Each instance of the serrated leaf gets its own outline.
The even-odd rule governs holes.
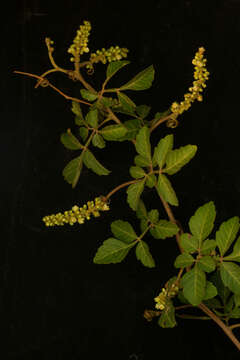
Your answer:
[[[220,272],[221,278],[225,286],[227,286],[233,293],[240,294],[240,267],[236,264],[232,262],[222,262],[220,265]]]
[[[122,61],[116,61],[110,62],[107,68],[106,75],[106,76],[108,80],[114,75],[122,68],[126,65],[130,63],[131,62],[124,60],[120,60]]]
[[[136,155],[134,159],[134,161],[137,166],[144,167],[148,167],[150,165],[150,161],[144,157],[140,155]]]
[[[179,255],[178,255],[176,259],[175,258],[174,266],[177,268],[183,268],[191,266],[194,262],[194,258],[189,254],[187,253],[183,253]]]
[[[156,239],[164,239],[176,235],[179,230],[178,226],[175,224],[169,221],[165,220],[160,220],[154,227],[150,229],[150,232],[152,236]]]
[[[136,137],[136,141],[135,146],[138,153],[140,155],[148,160],[148,162],[151,162],[151,152],[150,135],[150,131],[148,127],[146,126],[145,126],[141,128]]]
[[[155,267],[155,262],[151,254],[148,246],[147,243],[142,240],[140,241],[139,241],[137,246],[136,249],[136,255],[137,259],[141,261],[144,266],[151,268]]]
[[[165,307],[161,314],[161,315],[158,321],[158,325],[163,328],[172,328],[176,326],[177,325],[175,317],[175,309],[173,304],[171,300],[169,299],[168,299],[165,304]]]
[[[88,134],[89,130],[85,127],[80,127],[79,130],[79,134],[84,142],[85,142],[88,136]]]
[[[91,92],[90,91],[85,89],[81,89],[80,91],[82,98],[89,101],[93,101],[97,99],[98,98],[98,94],[95,94]]]
[[[206,282],[205,294],[203,300],[208,300],[213,298],[218,294],[217,289],[212,283],[213,282],[207,281]]]
[[[122,108],[128,112],[130,114],[135,114],[136,105],[135,104],[126,94],[119,92],[118,91],[117,95]]]
[[[229,255],[223,258],[224,261],[233,261],[240,262],[240,238],[239,236],[235,243],[233,248],[233,252]]]
[[[142,199],[140,199],[138,205],[136,212],[136,217],[137,215],[138,219],[145,219],[146,221],[147,217],[147,211],[144,203]]]
[[[70,184],[71,184],[73,188],[75,187],[79,179],[82,168],[82,153],[81,155],[73,159],[67,164],[63,170],[63,176],[66,181]]]
[[[157,163],[160,169],[162,169],[165,164],[166,158],[168,153],[172,150],[173,146],[173,136],[174,135],[170,134],[160,140],[158,144],[155,148],[154,150],[153,161]]]
[[[205,240],[204,240],[201,247],[201,254],[204,255],[209,255],[214,249],[215,251],[216,245],[217,245],[215,240],[209,239]]]
[[[117,125],[109,125],[104,127],[103,129],[99,130],[99,132],[103,137],[106,140],[113,141],[117,141],[127,133],[127,129],[122,125],[121,125],[115,124]]]
[[[86,118],[86,122],[92,127],[96,129],[98,126],[98,110],[96,109],[92,110],[92,109],[87,113]]]
[[[159,219],[159,213],[157,209],[154,209],[148,212],[148,219],[152,222],[150,223],[154,224],[158,223]]]
[[[156,174],[151,174],[147,176],[146,179],[146,186],[150,187],[148,188],[153,188],[156,184],[157,183],[157,179],[155,175]]]
[[[107,175],[111,172],[107,169],[98,161],[90,150],[86,150],[83,156],[83,161],[87,168],[91,169],[94,172],[99,175]]]
[[[106,144],[103,138],[100,134],[96,133],[93,137],[92,140],[92,144],[96,147],[97,147],[101,149],[105,147],[106,145]]]
[[[130,243],[135,240],[136,240],[137,236],[132,226],[129,222],[121,220],[115,220],[117,221],[113,221],[111,225],[111,230],[114,236],[118,239],[126,243]]]
[[[143,119],[145,119],[148,115],[151,109],[151,107],[147,105],[139,105],[138,107],[137,105],[136,111],[139,116]]]
[[[76,137],[72,134],[70,129],[68,129],[67,132],[62,134],[60,138],[60,139],[62,143],[67,149],[74,150],[78,150],[83,148],[83,146]]]
[[[172,205],[177,206],[179,205],[178,200],[175,192],[168,178],[163,174],[159,174],[158,181],[156,187],[158,194],[167,202]]]
[[[240,226],[239,221],[239,217],[235,216],[226,221],[221,224],[219,229],[216,233],[216,239],[217,245],[220,251],[221,257],[225,254],[232,244],[236,236]]]
[[[206,281],[206,276],[204,272],[196,265],[195,265],[193,269],[192,269],[183,275],[181,282],[182,287],[183,285],[183,294],[186,299],[193,305],[195,306],[199,305],[202,301],[204,297],[205,293]]]
[[[173,150],[169,152],[168,153],[166,157],[166,168],[163,169],[164,172],[170,175],[177,173],[179,170],[193,158],[197,150],[197,146],[195,145],[188,145],[181,147],[178,149]]]
[[[202,241],[207,238],[207,237],[211,232],[213,228],[216,215],[215,207],[214,203],[211,201],[199,207],[189,221],[189,227],[190,229],[192,234],[196,236],[199,240],[199,245],[201,248]]]
[[[154,74],[155,72],[153,67],[152,65],[150,66],[139,73],[137,75],[124,85],[119,88],[119,90],[145,90],[151,87],[152,83],[154,79]]]
[[[131,166],[129,170],[130,174],[133,178],[137,179],[141,178],[145,176],[145,172],[141,167],[135,166]]]
[[[197,237],[190,235],[192,234],[185,233],[181,235],[180,240],[180,244],[184,251],[188,253],[194,253],[198,251],[199,249],[198,245],[199,242]]]
[[[143,179],[134,184],[131,184],[127,189],[127,201],[130,207],[135,211],[136,211],[140,198],[141,195],[144,189],[145,180]]]
[[[202,257],[201,257],[198,262],[199,267],[204,271],[209,273],[210,272],[214,271],[216,267],[216,263],[211,256],[207,255]]]
[[[131,119],[124,122],[124,125],[127,130],[126,134],[118,140],[120,141],[131,140],[135,139],[137,134],[139,131],[141,127],[141,121],[138,119]]]
[[[97,252],[93,260],[94,263],[99,264],[119,263],[120,262],[125,258],[129,251],[136,243],[136,242],[130,244],[126,244],[126,243],[121,241],[114,238],[110,238],[106,240],[105,240],[102,245],[98,248]]]

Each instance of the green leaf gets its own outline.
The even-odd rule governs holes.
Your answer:
[[[239,319],[240,317],[240,308],[235,307],[231,312],[230,315],[231,318]]]
[[[130,207],[131,207],[135,212],[138,207],[138,202],[139,204],[140,197],[144,189],[145,180],[143,179],[134,184],[131,184],[127,189],[127,202],[128,202]]]
[[[126,244],[126,243],[121,241],[114,238],[110,238],[106,240],[105,240],[102,245],[98,248],[97,252],[93,260],[94,263],[99,264],[119,263],[120,262],[125,258],[129,251],[136,243],[136,242],[130,244]]]
[[[210,201],[197,209],[193,216],[190,218],[189,223],[189,227],[193,235],[195,235],[199,240],[199,246],[201,247],[202,242],[211,232],[213,228],[216,215],[215,207],[214,202]]]
[[[165,165],[166,158],[168,153],[172,150],[173,146],[173,136],[174,135],[170,134],[160,140],[158,144],[155,148],[154,150],[153,161],[157,161],[156,162],[161,170],[164,165]]]
[[[67,132],[62,134],[60,139],[62,143],[67,149],[74,150],[78,150],[83,148],[83,146],[76,137],[72,134],[70,129],[68,129]]]
[[[215,251],[216,245],[216,241],[211,239],[206,239],[208,240],[204,240],[201,248],[201,254],[204,255],[209,255],[214,249]]]
[[[240,267],[236,264],[232,262],[222,262],[220,265],[220,272],[221,278],[225,286],[227,286],[233,293],[240,294]]]
[[[217,294],[218,294],[217,289],[212,283],[213,282],[207,281],[206,282],[205,294],[203,300],[206,300],[214,298]]]
[[[122,61],[116,61],[110,62],[107,68],[106,75],[106,76],[108,80],[114,75],[123,67],[130,63],[131,62],[124,60],[120,60]]]
[[[92,110],[90,110],[86,116],[86,122],[92,127],[96,129],[98,126],[98,110],[96,109]]]
[[[97,133],[93,136],[92,140],[92,144],[96,147],[100,148],[101,149],[105,147],[106,145],[106,144],[102,136]]]
[[[183,294],[184,296],[192,305],[197,306],[201,303],[204,298],[205,293],[206,281],[206,276],[204,272],[196,265],[195,265],[193,269],[192,269],[183,275],[181,282],[182,287],[183,285]]]
[[[144,167],[148,167],[150,165],[150,161],[144,157],[140,155],[136,155],[134,159],[134,161],[137,166]]]
[[[237,308],[238,307],[240,306],[240,294],[234,294],[234,302]]]
[[[179,230],[178,226],[175,224],[169,221],[165,220],[160,220],[154,227],[150,229],[150,232],[153,237],[157,239],[164,239],[176,235]]]
[[[146,220],[148,215],[147,212],[145,205],[142,199],[140,199],[138,205],[136,212],[136,217],[137,215],[138,219],[144,219]]]
[[[156,184],[157,183],[157,179],[155,175],[156,174],[149,174],[151,175],[147,175],[146,180],[146,186],[150,187],[148,188],[153,188]]]
[[[215,271],[211,277],[211,281],[216,287],[219,295],[224,305],[225,305],[228,299],[230,294],[230,290],[225,286],[222,280],[220,273],[220,271]]]
[[[70,184],[71,184],[73,188],[75,187],[79,179],[82,168],[82,153],[81,155],[73,159],[67,164],[63,170],[63,176],[66,181]]]
[[[95,94],[91,92],[90,91],[85,89],[81,89],[80,91],[82,98],[89,101],[93,101],[97,99],[98,98],[98,94]]]
[[[172,328],[176,326],[177,325],[175,317],[175,309],[173,304],[171,300],[169,299],[168,299],[165,304],[165,308],[164,308],[158,321],[158,325],[163,328]]]
[[[167,202],[172,205],[177,206],[179,205],[178,200],[175,192],[168,178],[163,174],[159,174],[158,180],[156,188],[159,195]]]
[[[216,267],[216,264],[214,260],[211,256],[207,255],[202,257],[201,257],[198,262],[199,267],[204,271],[209,273],[210,272],[214,271]]]
[[[147,117],[151,109],[151,107],[147,105],[139,105],[138,107],[137,105],[136,111],[139,116],[143,119]]]
[[[86,150],[83,156],[83,161],[87,168],[91,169],[94,172],[99,175],[107,175],[111,172],[102,165],[98,161],[90,150]]]
[[[89,132],[87,128],[85,127],[80,127],[79,130],[79,134],[84,142],[85,142],[88,136],[88,132]]]
[[[163,112],[157,112],[154,117],[154,118],[151,122],[151,126],[153,126],[156,122],[165,117],[171,114],[171,109],[169,109]]]
[[[197,150],[197,146],[195,145],[188,145],[181,147],[178,149],[173,150],[169,152],[168,153],[166,157],[166,168],[164,168],[164,172],[170,175],[174,174],[177,172],[186,164],[193,158]]]
[[[148,220],[144,219],[141,219],[140,226],[141,231],[144,232],[148,227]]]
[[[145,90],[151,87],[152,83],[154,79],[154,72],[155,72],[153,67],[152,65],[147,68],[139,73],[127,83],[119,88],[119,90]]]
[[[239,217],[235,216],[226,221],[221,224],[219,229],[216,233],[216,239],[217,245],[220,251],[221,257],[225,254],[232,244],[236,236],[240,226],[239,221]]]
[[[180,240],[180,244],[184,251],[185,251],[188,253],[193,253],[198,252],[199,248],[198,249],[198,244],[199,242],[197,237],[190,235],[192,234],[185,233],[181,235]]]
[[[138,119],[131,119],[124,122],[124,125],[127,130],[126,134],[118,140],[120,141],[131,140],[135,139],[137,134],[139,131],[141,127],[141,121]]]
[[[127,133],[127,129],[122,125],[115,124],[117,125],[110,125],[106,126],[98,132],[103,136],[103,138],[106,140],[113,141],[117,141]]]
[[[177,268],[183,268],[191,266],[194,262],[194,258],[189,254],[187,253],[183,253],[178,256],[177,257],[174,263],[174,266]]]
[[[126,94],[119,92],[118,91],[117,95],[122,108],[128,112],[130,114],[135,114],[136,105],[135,104]]]
[[[148,127],[146,126],[145,126],[141,128],[136,137],[136,142],[135,146],[138,153],[142,156],[148,160],[148,162],[151,162],[151,152],[150,135],[150,131]]]
[[[137,179],[141,178],[145,176],[145,172],[144,171],[141,167],[135,166],[131,166],[129,170],[130,174],[133,178]]]
[[[150,223],[154,224],[158,223],[159,219],[159,213],[157,209],[154,209],[148,212],[148,219],[152,222]]]
[[[121,220],[117,220],[111,223],[111,230],[114,236],[118,239],[126,243],[130,243],[135,240],[136,240],[137,236],[132,226],[129,222]]]
[[[219,299],[217,298],[210,298],[212,299],[204,300],[204,303],[211,309],[221,309],[222,307],[222,305]],[[207,293],[207,288],[206,291]],[[206,296],[206,293],[205,294]]]
[[[82,111],[79,103],[75,101],[72,101],[72,106],[71,111],[77,116],[82,119],[83,119]]]
[[[223,258],[224,261],[233,261],[240,262],[240,238],[239,236],[235,243],[233,248],[233,252],[229,255]]]
[[[142,240],[140,241],[139,241],[137,246],[136,249],[136,255],[137,259],[141,261],[144,266],[151,268],[155,267],[155,262],[149,250],[147,243]]]

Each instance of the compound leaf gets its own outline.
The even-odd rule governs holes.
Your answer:
[[[119,90],[145,90],[151,87],[152,83],[154,79],[154,74],[155,72],[153,67],[152,65],[150,66],[139,73],[137,75],[124,85],[119,88]]]
[[[117,141],[127,133],[127,129],[123,125],[117,124],[115,125],[109,125],[104,127],[103,129],[99,130],[99,132],[103,137],[106,140],[113,141]]]
[[[94,172],[99,175],[107,175],[111,172],[98,162],[100,161],[98,161],[90,150],[86,150],[84,153],[83,157],[83,161],[87,168],[91,169]]]
[[[178,206],[178,200],[175,192],[168,178],[163,174],[159,174],[158,181],[156,187],[157,190],[159,195],[166,201],[170,204],[176,206]]]
[[[227,286],[233,293],[240,294],[240,267],[236,264],[232,262],[222,262],[220,265],[220,272],[221,278],[225,286]]]
[[[176,235],[179,230],[178,226],[175,224],[169,221],[165,220],[160,220],[154,227],[150,229],[150,232],[153,237],[157,239],[164,239],[168,237],[172,237],[172,236]]]
[[[144,188],[145,180],[143,179],[134,184],[131,184],[127,189],[127,201],[132,209],[135,211],[137,209],[141,194],[142,194]]]
[[[135,242],[130,244],[126,244],[126,243],[121,241],[114,238],[110,238],[106,240],[105,240],[102,245],[98,248],[97,252],[93,260],[94,263],[99,264],[119,263],[120,262],[125,258],[129,251],[135,244]]]
[[[168,153],[166,157],[166,168],[164,168],[164,172],[165,172],[170,175],[174,174],[177,172],[186,164],[193,158],[197,150],[197,146],[195,145],[188,145],[181,147],[178,149],[173,150],[169,152]]]
[[[179,255],[178,255],[174,263],[174,266],[177,268],[183,268],[191,266],[194,262],[194,258],[189,254],[187,253],[183,253]]]
[[[181,283],[183,287],[183,294],[186,299],[193,305],[195,306],[199,305],[202,301],[204,297],[205,293],[206,281],[206,276],[203,270],[200,269],[196,264],[193,269],[192,269],[183,275]]]
[[[173,136],[174,135],[170,134],[160,140],[158,144],[154,149],[153,162],[156,161],[156,162],[161,170],[164,165],[165,165],[166,158],[168,153],[172,150],[173,146]]]
[[[226,221],[221,224],[219,229],[216,233],[216,239],[217,245],[220,251],[221,257],[225,254],[232,244],[236,236],[240,226],[239,221],[239,217],[235,216]]]
[[[137,236],[132,226],[129,222],[121,220],[117,220],[111,223],[111,230],[114,236],[118,239],[127,243],[131,243],[132,241],[136,240]]]

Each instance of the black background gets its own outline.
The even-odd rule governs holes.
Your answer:
[[[155,321],[148,323],[142,316],[145,308],[154,308],[153,299],[166,281],[175,274],[173,262],[178,253],[175,241],[158,242],[147,238],[157,263],[156,269],[145,269],[131,252],[121,265],[94,265],[92,259],[98,247],[110,234],[109,223],[116,219],[130,220],[137,230],[138,224],[127,203],[124,189],[111,198],[111,211],[81,226],[48,229],[43,226],[41,219],[44,215],[68,209],[76,203],[81,204],[99,195],[108,193],[112,188],[129,179],[128,169],[133,163],[134,149],[131,143],[108,143],[108,148],[94,152],[104,165],[113,171],[108,177],[99,177],[85,169],[75,190],[62,179],[61,170],[75,154],[63,148],[59,140],[60,134],[70,127],[74,130],[74,123],[70,108],[71,104],[50,88],[34,89],[34,80],[13,74],[14,69],[39,74],[50,68],[44,39],[47,35],[55,41],[55,60],[61,66],[69,66],[68,48],[79,25],[85,20],[91,21],[92,27],[90,46],[92,50],[113,45],[130,48],[129,57],[131,62],[116,80],[119,84],[153,63],[156,72],[152,89],[135,95],[136,103],[152,105],[152,113],[166,110],[173,101],[180,100],[192,81],[192,59],[198,47],[205,46],[210,76],[203,102],[196,104],[180,118],[180,124],[175,130],[161,126],[153,136],[153,142],[170,132],[174,134],[175,147],[195,143],[199,149],[193,161],[171,179],[181,204],[173,211],[186,229],[188,219],[198,206],[213,199],[217,209],[216,227],[224,220],[240,213],[239,128],[239,70],[240,0],[213,1],[118,1],[29,1],[10,1],[2,12],[1,83],[1,220],[1,323],[4,333],[0,347],[4,359],[69,359],[91,359],[95,358],[147,360],[177,357],[184,360],[206,356],[216,359],[236,359],[240,356],[233,344],[214,323],[178,319],[178,326],[173,329],[160,329]],[[50,76],[53,83],[71,96],[79,96],[79,84],[74,84],[60,74]],[[144,199],[150,208],[161,208],[152,190],[144,193]],[[98,85],[104,77],[105,67],[99,64],[91,81]],[[235,333],[240,336],[238,328]]]

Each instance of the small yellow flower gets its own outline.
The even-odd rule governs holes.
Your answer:
[[[92,216],[96,217],[100,216],[100,211],[105,211],[109,210],[109,206],[103,197],[96,197],[93,201],[89,201],[81,207],[74,205],[71,210],[63,212],[65,213],[59,213],[43,217],[43,221],[46,226],[62,226],[65,224],[73,225],[76,223],[83,224],[86,218],[88,221]]]
[[[165,307],[165,305],[167,297],[167,292],[165,288],[162,288],[161,292],[158,296],[154,298],[154,300],[156,303],[155,308],[161,310],[163,310]]]
[[[112,46],[108,49],[102,48],[101,50],[97,50],[95,53],[91,53],[89,61],[91,63],[86,66],[89,70],[90,69],[92,68],[94,63],[103,62],[101,63],[106,64],[107,62],[111,63],[109,62],[120,60],[127,57],[127,54],[129,50],[125,48],[121,48],[118,46]]]
[[[68,51],[72,56],[69,61],[75,62],[73,61],[79,60],[80,55],[84,54],[89,52],[88,44],[88,40],[91,28],[91,25],[89,21],[84,21],[83,25],[80,25],[80,27],[77,31],[76,37],[74,38],[73,43],[69,48]]]

